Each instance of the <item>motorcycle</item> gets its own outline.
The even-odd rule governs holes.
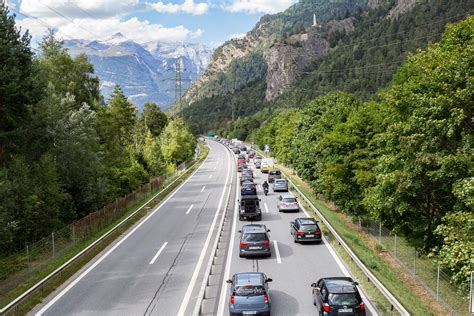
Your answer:
[[[265,196],[269,195],[268,194],[268,189],[269,191],[268,187],[265,187],[263,188]]]

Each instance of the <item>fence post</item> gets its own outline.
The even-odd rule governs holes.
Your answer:
[[[381,245],[381,241],[382,229],[382,224],[380,221],[379,226],[379,239],[378,237],[379,241],[380,246]]]
[[[28,268],[30,271],[31,267],[30,258],[29,250],[29,246],[27,245],[26,245],[26,249],[27,259]]]
[[[438,263],[437,271],[437,275],[436,292],[436,300],[439,301],[439,291],[440,275],[440,266]]]
[[[394,239],[394,254],[396,258],[397,256],[397,234],[395,234]]]
[[[413,275],[416,275],[416,248],[414,248],[414,252],[413,267]]]
[[[53,258],[55,255],[55,243],[54,232],[52,232],[52,248]]]
[[[77,243],[76,242],[75,229],[75,225],[73,221],[72,226],[72,234],[73,244]]]

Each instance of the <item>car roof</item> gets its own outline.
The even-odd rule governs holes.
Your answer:
[[[274,179],[275,183],[279,182],[283,183],[284,181],[286,184],[286,180],[284,179],[275,179],[275,181]]]
[[[296,221],[297,221],[302,225],[310,225],[317,224],[317,220],[316,220],[312,218],[297,218]]]
[[[237,286],[244,285],[263,285],[264,280],[264,276],[263,273],[257,272],[246,272],[242,273],[236,273],[235,276],[235,285],[239,285]]]
[[[265,225],[263,224],[247,224],[242,226],[242,231],[257,231],[261,230],[265,232],[266,232],[267,229]]]
[[[258,196],[256,195],[241,195],[241,200],[259,200]]]
[[[326,286],[331,293],[353,293],[357,292],[357,288],[355,286],[354,282],[351,278],[343,277],[336,277],[332,278],[324,278],[324,279]]]
[[[255,185],[255,183],[254,182],[246,181],[242,183],[241,186],[251,185]]]
[[[296,197],[294,195],[290,194],[283,194],[280,196],[284,199],[292,199],[290,198],[296,199]]]

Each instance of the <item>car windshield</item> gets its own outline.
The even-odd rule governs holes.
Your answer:
[[[296,199],[294,198],[283,198],[282,201],[288,203],[292,203],[296,202]]]
[[[330,294],[329,297],[329,303],[332,305],[358,305],[359,303],[355,293],[345,293],[341,294]]]
[[[234,290],[234,295],[239,296],[255,296],[262,295],[265,293],[265,289],[261,286],[250,285],[246,285],[244,286],[236,286]]]
[[[249,242],[259,242],[263,241],[268,240],[268,239],[265,233],[252,233],[248,234],[244,234],[242,237],[242,241]]]
[[[302,225],[300,226],[300,230],[303,231],[307,232],[310,231],[314,231],[318,229],[318,226],[314,224],[309,224],[307,225]]]

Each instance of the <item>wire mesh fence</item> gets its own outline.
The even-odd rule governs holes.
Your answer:
[[[469,315],[469,294],[452,283],[450,275],[439,266],[433,259],[421,254],[412,246],[407,243],[405,239],[392,232],[376,221],[355,219],[354,221],[361,229],[378,242],[380,246],[391,254],[398,262],[402,266],[406,272],[411,274],[432,296],[450,311],[453,315]]]
[[[26,245],[24,250],[18,252],[11,255],[0,258],[0,294],[8,291],[16,287],[29,277],[42,268],[46,266],[59,256],[65,253],[79,243],[89,239],[95,234],[109,225],[124,214],[131,206],[157,190],[165,184],[174,179],[186,170],[186,164],[183,165],[182,169],[176,171],[166,177],[159,177],[154,179],[140,188],[94,212],[90,213],[86,216],[59,230],[53,232],[48,236],[34,243]]]

